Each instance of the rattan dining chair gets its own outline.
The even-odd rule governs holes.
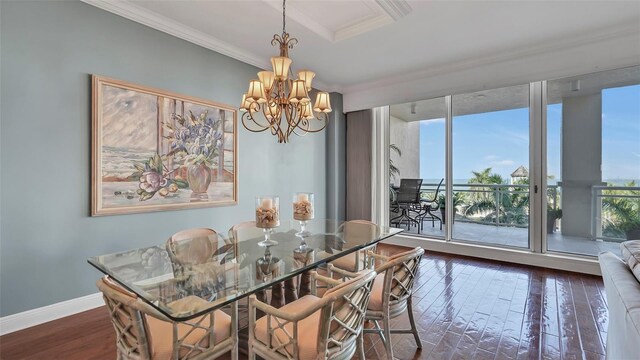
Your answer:
[[[231,317],[219,309],[188,321],[176,322],[171,320],[132,293],[118,284],[106,275],[97,282],[98,289],[102,292],[116,335],[117,360],[159,360],[214,359],[230,351],[233,360],[238,360],[237,313],[237,309],[232,305]],[[193,309],[206,306],[207,302],[193,295],[167,304],[177,311]]]
[[[379,227],[372,222],[365,220],[351,220],[342,224],[338,230],[338,233],[341,233],[345,241],[347,246],[357,243],[363,239],[370,240],[372,231],[374,236],[377,236],[379,232]],[[367,251],[370,250],[375,252],[376,244],[359,250],[341,257],[331,262],[335,267],[352,272],[357,272],[372,266],[372,261],[367,255]]]
[[[204,264],[211,262],[218,249],[220,239],[216,231],[206,228],[194,228],[178,232],[170,237],[166,243],[166,249],[172,264],[174,272],[175,278],[183,278],[192,266]]]
[[[256,236],[262,236],[263,230],[256,227],[256,221],[246,221],[234,225],[229,229],[228,234],[228,238],[234,249],[237,263],[241,263],[244,259],[244,254],[237,254],[238,242],[242,240],[242,236],[239,235],[238,231],[243,229],[247,232],[243,235],[250,238]],[[248,229],[254,229],[254,231],[246,230]]]
[[[315,294],[316,283],[320,281],[332,287],[321,297],[307,295],[278,309],[257,300],[253,295],[250,299],[249,356],[249,360],[255,360],[257,355],[267,360],[341,360],[352,359],[358,351],[359,358],[364,359],[364,352],[362,334],[365,315],[370,296],[372,284],[376,274],[373,270],[368,269],[361,272],[351,280],[344,282],[319,275],[315,272],[311,272],[312,290]],[[266,315],[256,321],[256,310],[261,311]]]
[[[422,348],[412,309],[412,299],[413,287],[417,271],[424,252],[424,248],[418,247],[411,250],[388,257],[370,252],[369,256],[384,263],[374,269],[378,274],[372,287],[371,297],[366,314],[366,320],[374,321],[375,329],[365,329],[363,333],[377,333],[382,339],[388,359],[393,359],[393,351],[390,338],[391,334],[413,334],[418,348]],[[411,329],[391,329],[390,323],[392,319],[402,315],[406,311],[408,315]],[[333,271],[342,275],[347,278],[356,276],[343,270],[334,268]],[[383,321],[382,329],[377,321]]]

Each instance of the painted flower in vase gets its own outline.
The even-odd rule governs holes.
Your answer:
[[[197,116],[190,111],[187,116],[173,115],[174,124],[163,124],[173,132],[168,138],[171,142],[171,149],[167,156],[172,156],[176,163],[181,164],[186,167],[186,176],[189,187],[192,191],[192,198],[206,199],[208,197],[206,193],[211,181],[211,170],[218,160],[218,156],[222,148],[222,141],[223,133],[220,120],[214,120],[208,116],[208,110]]]
[[[171,172],[164,164],[164,159],[159,154],[155,154],[154,156],[143,162],[135,162],[134,165],[137,171],[131,176],[139,178],[139,187],[137,191],[140,201],[145,201],[151,199],[157,194],[164,197],[171,196],[177,192],[179,188],[186,188],[189,184],[179,179],[170,179]]]
[[[170,135],[163,137],[170,142],[170,151],[165,155],[156,154],[144,162],[133,162],[137,172],[131,176],[139,179],[139,188],[137,192],[141,201],[149,200],[157,194],[163,197],[169,197],[176,196],[179,189],[190,189],[192,193],[192,199],[204,200],[208,198],[207,191],[211,181],[211,175],[212,169],[222,148],[222,132],[219,120],[215,121],[207,115],[206,111],[197,116],[190,111],[188,116],[183,117],[179,115],[173,114],[173,123],[164,123],[164,126],[170,130]]]

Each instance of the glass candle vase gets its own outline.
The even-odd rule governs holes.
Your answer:
[[[262,196],[256,198],[255,207],[255,211],[256,215],[255,219],[256,223],[256,227],[264,229],[265,239],[258,244],[261,246],[273,246],[279,244],[270,238],[273,228],[280,226],[279,209],[279,196]]]
[[[297,236],[309,236],[310,234],[306,229],[307,221],[314,218],[314,194],[305,192],[298,192],[293,195],[293,216],[294,220],[299,220],[301,228],[300,232],[296,233]]]

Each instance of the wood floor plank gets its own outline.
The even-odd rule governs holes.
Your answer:
[[[427,252],[421,263],[416,279],[414,291],[414,313],[421,338],[422,350],[419,350],[412,335],[394,334],[390,338],[396,359],[408,360],[427,359],[447,360],[452,359],[516,359],[520,360],[539,359],[604,359],[607,329],[609,321],[606,299],[601,278],[597,277],[451,255]],[[39,359],[116,359],[115,334],[106,310],[102,307],[0,337],[0,360]],[[384,345],[376,334],[366,334],[364,338],[366,359],[386,359]],[[407,250],[400,246],[378,245],[378,252],[389,255]],[[409,328],[408,317],[404,315],[391,321],[393,327]]]
[[[560,326],[561,354],[563,358],[574,359],[582,358],[583,350],[578,329],[578,325],[575,307],[573,303],[573,297],[569,280],[567,275],[560,275],[556,278]]]

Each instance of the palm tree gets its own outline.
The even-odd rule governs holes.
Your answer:
[[[468,180],[468,184],[504,184],[507,182],[500,175],[495,173],[491,173],[492,169],[493,168],[489,167],[481,171],[472,171],[473,176]],[[485,200],[491,201],[494,197],[492,192],[487,192],[487,188],[481,186],[477,187],[471,186],[470,188],[471,192],[470,192],[469,196],[472,201],[477,202]]]
[[[636,190],[603,190],[602,206],[603,212],[602,216],[603,224],[603,232],[606,236],[618,238],[623,238],[627,237],[626,233],[636,229],[640,229],[640,191]],[[633,196],[632,198],[608,197],[605,195],[618,195]],[[624,185],[627,187],[636,187],[635,180]]]
[[[473,177],[468,180],[468,184],[502,184],[506,182],[499,174],[495,173],[491,173],[492,169],[493,168],[489,167],[483,170],[479,171],[472,171]]]
[[[400,170],[394,165],[393,161],[390,155],[389,160],[389,173],[390,179],[392,179],[400,175]],[[394,144],[390,144],[390,150],[396,152],[399,157],[402,156],[402,152],[398,146]]]
[[[467,207],[464,212],[466,216],[474,216],[481,215],[480,221],[494,223],[499,222],[505,224],[523,225],[528,223],[528,218],[529,196],[525,194],[514,193],[509,191],[509,187],[506,183],[505,179],[497,173],[491,173],[492,168],[487,168],[481,171],[473,171],[473,177],[467,182],[470,184],[493,184],[500,185],[505,184],[505,187],[494,187],[493,191],[487,192],[487,187],[469,187],[473,191],[470,195],[471,202]]]

